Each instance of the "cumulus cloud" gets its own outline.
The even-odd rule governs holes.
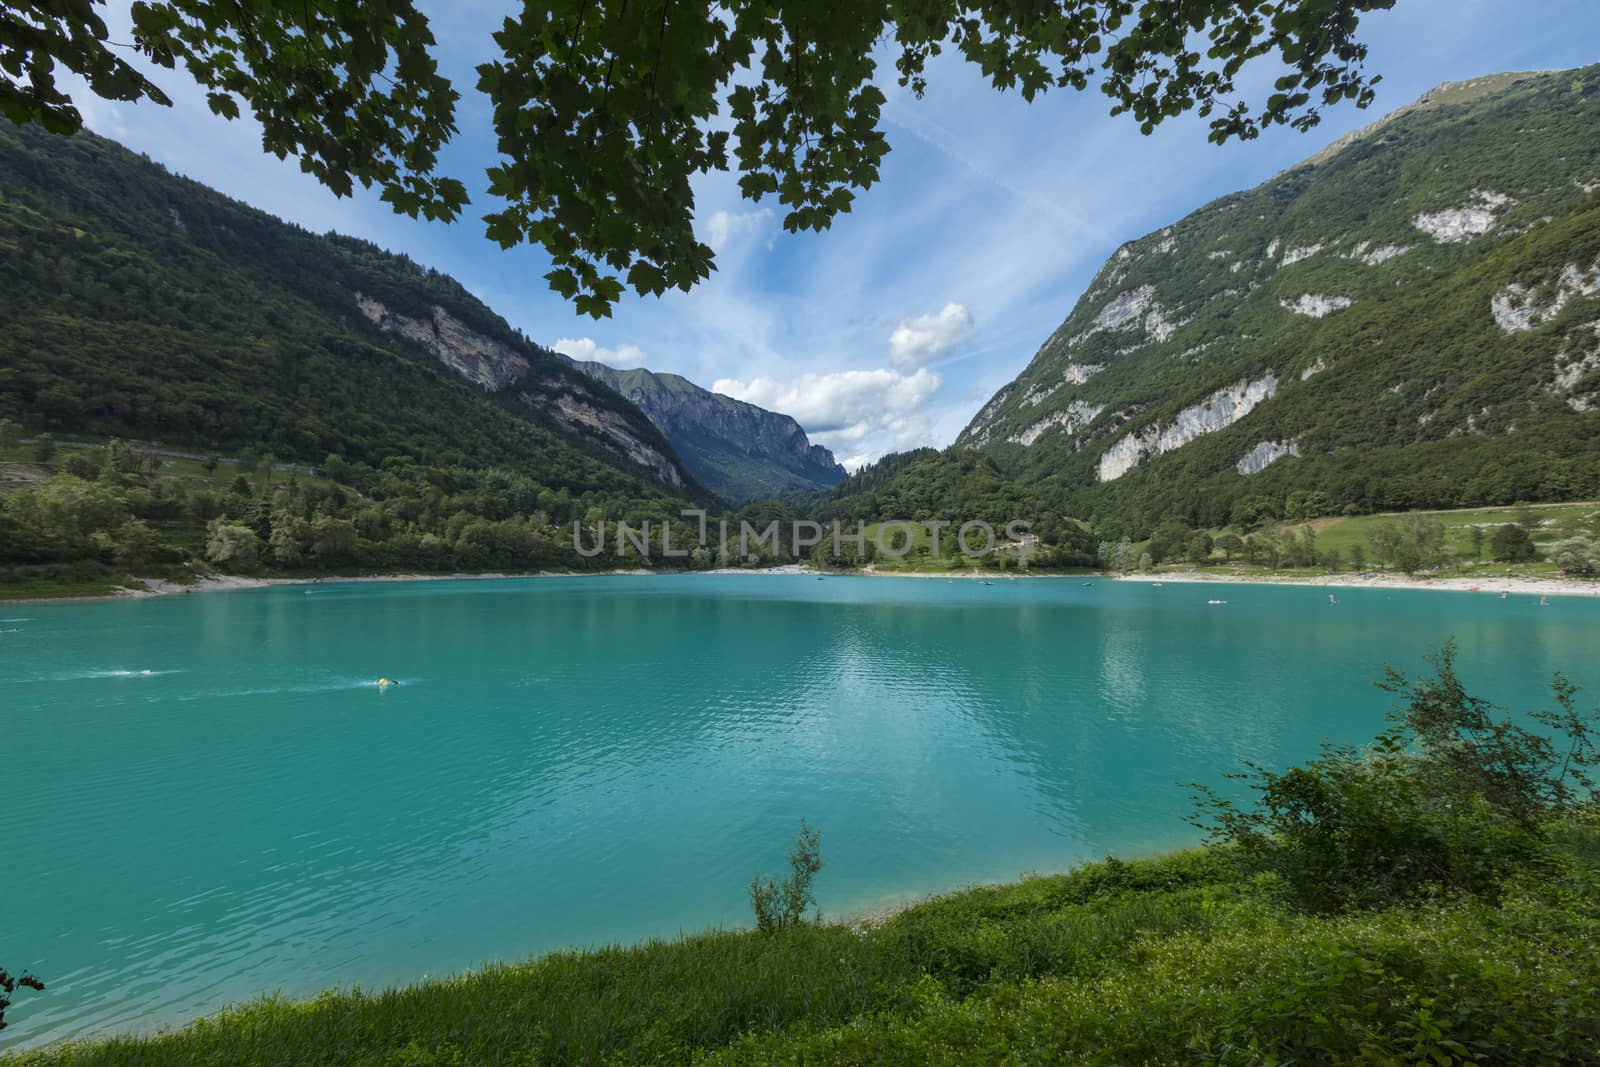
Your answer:
[[[611,348],[599,346],[593,339],[585,337],[576,339],[560,337],[551,347],[556,351],[578,361],[597,361],[619,369],[626,369],[642,366],[646,356],[638,346],[626,344]]]
[[[962,304],[951,302],[935,313],[901,321],[890,335],[890,358],[895,367],[906,369],[922,366],[946,351],[968,340],[976,330],[972,314]]]
[[[814,442],[833,448],[847,447],[846,466],[859,466],[886,452],[921,444],[930,426],[925,409],[941,386],[943,378],[923,367],[908,374],[889,369],[855,370],[821,374],[808,373],[787,381],[761,376],[748,382],[721,378],[712,385],[713,391],[794,417]]]
[[[705,221],[701,234],[702,238],[716,250],[721,251],[737,240],[751,236],[766,228],[774,216],[770,208],[762,208],[751,212],[737,213],[721,210],[714,211]]]

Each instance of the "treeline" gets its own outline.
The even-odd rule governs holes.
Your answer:
[[[810,562],[823,567],[858,567],[880,560],[873,515],[823,520],[782,501],[759,501],[731,510],[684,514],[692,503],[655,496],[631,496],[543,483],[521,468],[445,466],[394,455],[374,466],[331,454],[317,467],[284,464],[273,454],[251,449],[234,459],[191,459],[114,438],[97,447],[58,442],[48,434],[26,439],[16,421],[0,418],[0,457],[20,460],[30,479],[0,490],[0,582],[39,576],[70,578],[179,574],[198,566],[235,573],[292,575],[381,571],[599,570],[617,568],[707,569]],[[993,500],[996,542],[977,565],[1002,568],[1022,561],[1034,569],[1093,566],[1093,539],[1081,524],[1044,515],[1025,546],[1009,541],[1004,528],[1016,515],[1030,522],[1027,511],[1012,512]],[[958,549],[957,527],[949,527],[939,552],[954,562]],[[912,563],[929,555],[927,544],[910,546]],[[831,523],[836,521],[844,537],[835,545]]]
[[[1095,538],[1090,528],[1066,514],[1043,506],[1036,494],[1004,476],[991,458],[976,451],[920,449],[909,453],[891,455],[853,475],[819,498],[811,510],[819,521],[853,523],[948,521],[952,532],[941,544],[941,555],[952,558],[959,550],[953,533],[963,522],[980,521],[1001,532],[1010,522],[1024,522],[1039,542],[1030,560],[1030,567],[1087,567],[1095,565]]]

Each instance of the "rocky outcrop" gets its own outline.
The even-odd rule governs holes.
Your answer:
[[[555,399],[555,409],[560,419],[571,429],[585,431],[603,438],[617,447],[632,461],[649,468],[662,480],[675,487],[683,487],[685,481],[676,464],[660,451],[641,439],[623,414],[596,405],[580,395],[570,392],[562,392]]]
[[[1261,441],[1236,463],[1236,469],[1240,475],[1247,476],[1258,473],[1273,463],[1288,456],[1300,456],[1299,444],[1294,441],[1285,442]]]
[[[1573,340],[1556,356],[1555,373],[1550,389],[1563,398],[1571,409],[1581,413],[1595,410],[1596,396],[1600,394],[1600,388],[1591,388],[1586,396],[1581,388],[1585,380],[1600,373],[1600,320],[1585,325],[1572,333]]]
[[[356,305],[366,318],[384,331],[396,333],[418,344],[433,354],[438,361],[459,375],[491,391],[501,390],[525,374],[529,366],[527,358],[504,343],[475,332],[437,305],[433,308],[431,317],[426,319],[413,318],[393,312],[378,300],[356,293]]]
[[[528,406],[547,415],[569,432],[592,439],[653,472],[663,482],[677,489],[689,484],[677,462],[641,430],[629,413],[603,401],[582,378],[568,371],[558,375],[532,373],[529,358],[505,342],[482,335],[436,304],[428,318],[411,317],[395,312],[376,299],[356,293],[356,307],[379,329],[401,336],[423,348],[449,370],[491,392],[512,391]]]
[[[1491,297],[1491,313],[1496,323],[1504,333],[1513,333],[1531,330],[1559,315],[1574,298],[1600,296],[1600,261],[1586,270],[1571,264],[1565,267],[1553,285],[1531,287],[1512,282]]]
[[[1489,233],[1497,224],[1500,211],[1516,201],[1506,195],[1490,191],[1478,190],[1472,203],[1433,213],[1419,213],[1413,220],[1413,225],[1438,241],[1444,243],[1462,242]]]
[[[1306,246],[1299,246],[1286,249],[1281,260],[1281,265],[1285,267],[1309,258],[1321,252],[1324,246],[1320,241]]]
[[[1286,300],[1280,301],[1281,306],[1295,313],[1315,318],[1321,318],[1335,311],[1344,309],[1353,305],[1353,300],[1344,296],[1328,296],[1310,293],[1301,295],[1292,301]]]
[[[1079,401],[1073,401],[1067,408],[1047,416],[1021,432],[1006,438],[1012,443],[1028,446],[1032,444],[1047,431],[1058,428],[1070,433],[1087,426],[1104,409],[1104,405],[1092,405]]]
[[[1169,426],[1151,426],[1138,434],[1129,434],[1114,444],[1102,455],[1097,468],[1098,477],[1102,482],[1115,480],[1137,465],[1146,455],[1157,455],[1172,451],[1202,436],[1228,427],[1242,419],[1259,404],[1275,395],[1278,383],[1275,376],[1270,372],[1259,379],[1241,382],[1217,391],[1199,403],[1183,409]]]
[[[1409,251],[1409,246],[1395,245],[1391,244],[1377,247],[1371,247],[1371,242],[1363,241],[1353,249],[1351,255],[1367,266],[1376,266],[1402,255]]]

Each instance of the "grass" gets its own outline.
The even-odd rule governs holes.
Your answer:
[[[1225,851],[1201,849],[1143,861],[1093,863],[1069,873],[962,892],[913,907],[878,926],[806,925],[780,933],[727,932],[535,959],[384,992],[334,991],[304,1002],[269,997],[162,1035],[56,1045],[5,1059],[6,1067],[157,1064],[338,1065],[765,1063],[1170,1062],[1399,1062],[1436,1049],[1451,1063],[1450,1041],[1484,1062],[1517,1062],[1531,1032],[1559,1035],[1565,1046],[1600,1055],[1600,1024],[1588,995],[1600,987],[1600,893],[1595,890],[1600,834],[1585,822],[1556,833],[1559,861],[1494,905],[1471,903],[1320,919],[1290,913],[1233,873]]]
[[[1557,567],[1544,559],[1513,563],[1491,561],[1489,543],[1497,526],[1525,520],[1533,524],[1532,539],[1541,550],[1555,541],[1588,532],[1600,516],[1600,502],[1579,502],[1318,518],[1307,523],[1284,524],[1283,529],[1297,537],[1306,525],[1316,533],[1317,552],[1339,551],[1342,572],[1352,572],[1351,551],[1359,546],[1366,558],[1361,571],[1382,571],[1368,538],[1375,527],[1417,515],[1440,521],[1445,526],[1445,545],[1450,562],[1433,571],[1423,571],[1420,576],[1554,578],[1561,574]],[[1205,566],[1229,577],[1250,578],[1316,577],[1331,573],[1323,566],[1296,568],[1284,566],[1274,569],[1236,559],[1229,561],[1219,548]],[[1179,560],[1156,567],[1150,573],[1188,572],[1197,568],[1188,560]],[[1474,558],[1471,536],[1474,527],[1484,528],[1483,558]],[[1227,533],[1244,536],[1238,529],[1227,527],[1208,531],[1215,539]],[[1135,554],[1143,551],[1147,543],[1135,544]]]

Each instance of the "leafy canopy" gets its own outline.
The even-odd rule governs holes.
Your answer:
[[[725,0],[553,0],[527,3],[492,36],[500,55],[478,67],[478,88],[490,98],[501,159],[488,170],[488,190],[505,204],[484,216],[489,236],[507,249],[525,240],[543,246],[555,263],[546,280],[583,313],[606,316],[626,285],[643,295],[690,288],[714,269],[714,252],[693,233],[695,175],[734,169],[747,199],[778,198],[789,232],[824,229],[876,180],[888,146],[881,128],[880,60],[892,57],[899,84],[923,94],[930,61],[949,48],[980,68],[998,90],[1017,90],[1029,101],[1052,87],[1098,87],[1145,131],[1190,109],[1210,118],[1211,139],[1252,138],[1276,123],[1307,130],[1319,121],[1319,108],[1349,98],[1366,107],[1378,78],[1365,73],[1366,48],[1356,37],[1360,16],[1393,0]],[[409,0],[250,0],[224,5],[199,0],[140,0],[132,5],[133,47],[160,68],[183,69],[206,90],[212,111],[233,119],[247,106],[262,124],[264,148],[281,158],[291,155],[339,196],[375,184],[397,212],[453,221],[468,201],[462,181],[436,173],[439,150],[455,132],[456,90],[438,72],[428,18]],[[92,93],[110,100],[171,102],[156,84],[114,51],[95,0],[21,0],[0,10],[0,110],[13,121],[72,133],[82,116],[55,79],[57,66],[84,77]],[[1263,102],[1238,97],[1240,71],[1253,60],[1276,60],[1280,74]]]

